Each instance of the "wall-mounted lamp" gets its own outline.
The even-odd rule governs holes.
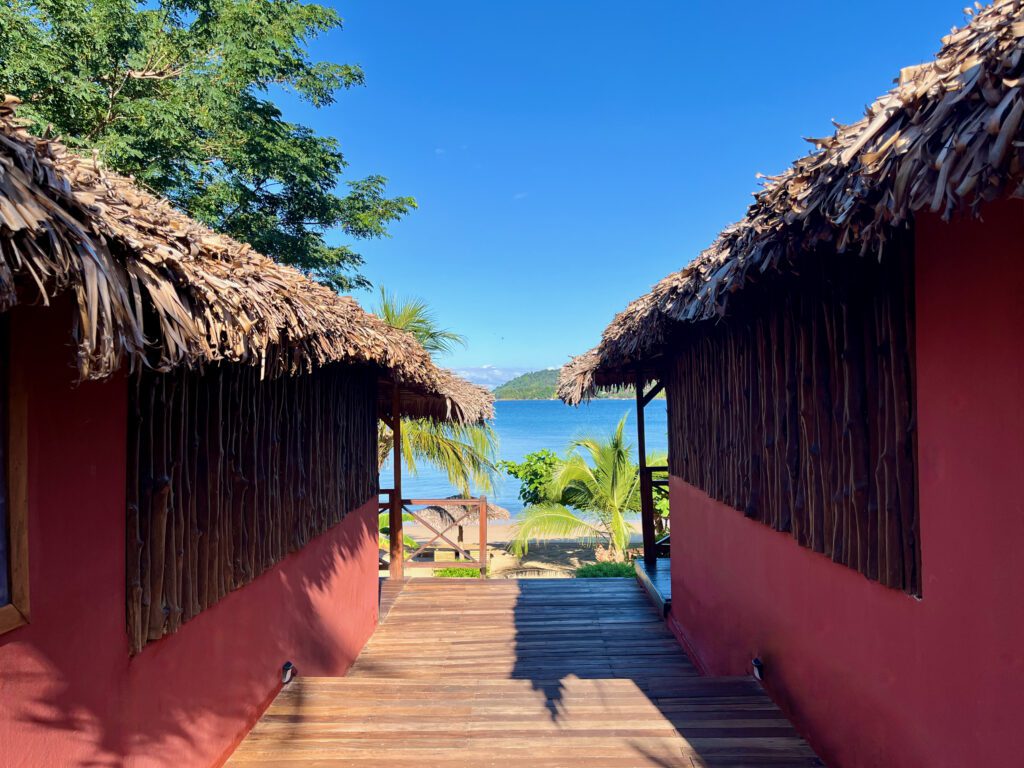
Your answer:
[[[286,685],[292,681],[298,672],[292,662],[286,661],[282,667],[281,676],[282,685]]]
[[[759,657],[755,657],[751,662],[753,669],[753,674],[756,680],[760,681],[764,681],[764,664]]]

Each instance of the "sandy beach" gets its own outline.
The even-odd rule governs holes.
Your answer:
[[[554,538],[532,543],[526,556],[520,558],[508,551],[507,546],[512,537],[513,520],[489,521],[487,528],[488,550],[491,576],[499,578],[534,577],[569,577],[575,569],[581,565],[597,562],[597,552],[593,546],[585,545],[578,541]],[[479,528],[475,525],[464,527],[464,547],[475,556],[479,545]],[[434,534],[418,523],[406,523],[405,532],[419,542],[428,541]],[[449,551],[438,553],[437,558],[446,558],[438,563],[438,568],[458,566],[449,547]],[[431,576],[432,569],[407,569],[407,576]],[[633,546],[639,546],[640,540],[639,524],[635,523],[634,528]],[[457,529],[453,529],[445,534],[454,541],[457,535]]]

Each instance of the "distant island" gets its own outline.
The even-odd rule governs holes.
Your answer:
[[[521,375],[497,387],[493,391],[496,400],[551,400],[556,399],[556,390],[559,371],[555,369],[546,369]],[[601,399],[634,399],[634,392],[632,387],[626,387],[603,392],[595,397]],[[663,398],[663,393],[657,397]]]

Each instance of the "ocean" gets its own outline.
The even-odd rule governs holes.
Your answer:
[[[495,404],[496,415],[493,425],[499,439],[499,459],[521,461],[527,454],[545,448],[563,456],[573,438],[584,436],[609,437],[624,414],[628,414],[626,435],[635,452],[636,438],[635,402],[631,400],[597,400],[577,408],[567,406],[558,401],[500,401]],[[403,495],[407,498],[443,498],[456,493],[444,474],[428,466],[419,466],[417,475],[406,474],[403,478]],[[654,400],[645,409],[647,452],[667,452],[667,414],[664,400]],[[497,480],[496,491],[488,496],[497,504],[508,509],[514,518],[524,507],[518,498],[519,480],[501,475]],[[381,470],[381,487],[392,486],[390,465]]]

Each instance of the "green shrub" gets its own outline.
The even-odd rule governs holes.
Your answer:
[[[573,575],[578,578],[628,577],[633,577],[635,573],[633,562],[601,562],[599,563],[588,564],[578,567]]]
[[[545,491],[551,480],[554,472],[564,461],[547,448],[525,455],[523,462],[501,461],[497,464],[505,472],[521,481],[519,493],[519,498],[526,506],[537,505],[546,500]]]
[[[461,567],[448,567],[446,568],[438,569],[433,572],[434,577],[451,578],[478,578],[480,574],[479,568]]]

